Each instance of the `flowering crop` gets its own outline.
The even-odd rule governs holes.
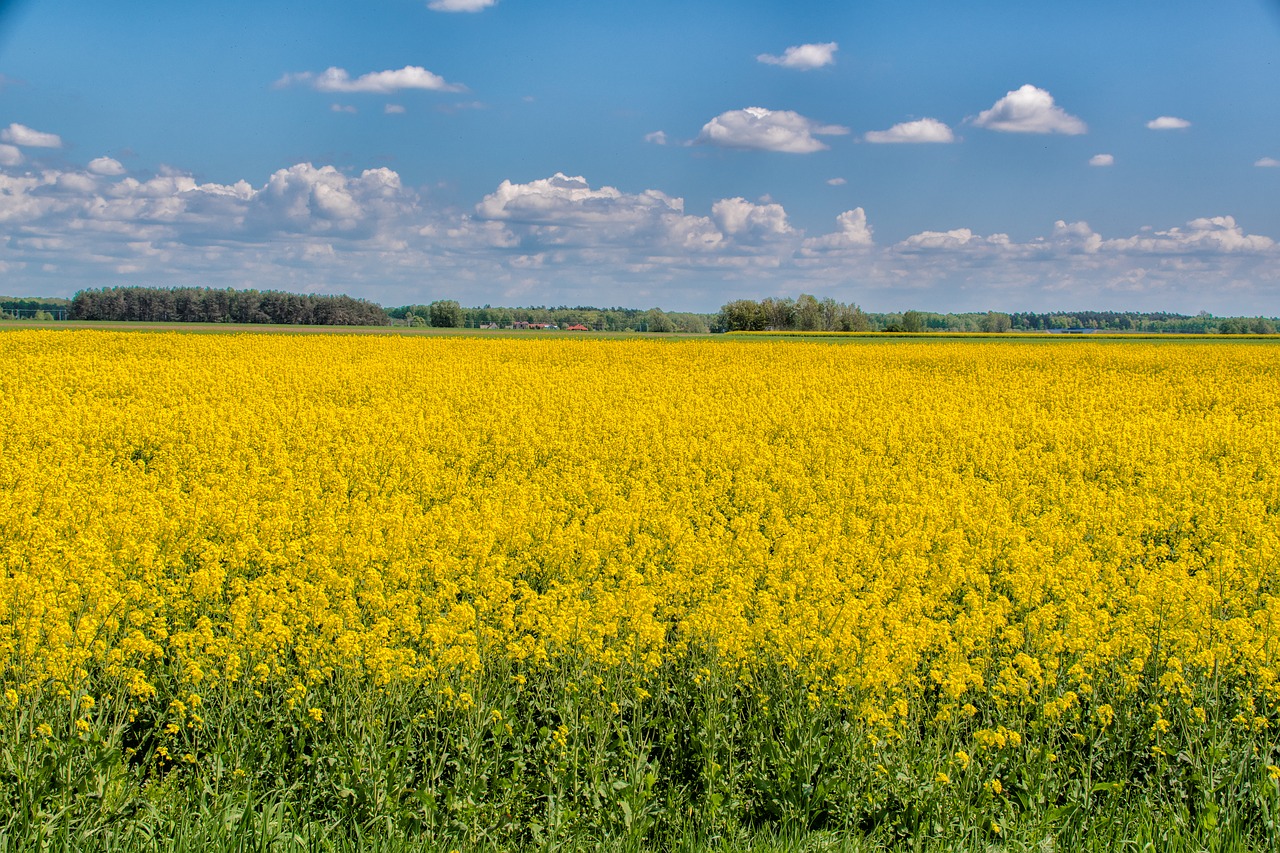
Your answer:
[[[963,341],[828,343],[14,332],[0,335],[0,680],[13,708],[52,695],[77,704],[71,727],[93,725],[95,693],[154,726],[164,761],[198,763],[200,744],[181,733],[202,728],[206,705],[277,695],[305,726],[328,726],[325,685],[427,690],[463,710],[482,704],[476,680],[536,678],[571,659],[599,682],[627,681],[626,703],[670,687],[674,671],[725,683],[752,701],[778,702],[779,672],[810,707],[857,724],[885,743],[925,725],[961,733],[954,754],[924,777],[950,792],[996,752],[1047,747],[1071,732],[1094,736],[1140,719],[1145,749],[1166,751],[1171,718],[1229,704],[1245,729],[1269,729],[1280,693],[1280,358],[1271,344]],[[511,727],[510,711],[480,708],[492,728]],[[1002,797],[999,778],[990,777],[980,796]],[[27,727],[61,723],[40,710]]]

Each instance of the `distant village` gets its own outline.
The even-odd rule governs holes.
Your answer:
[[[492,322],[479,324],[479,329],[496,330],[502,329],[511,330],[560,330],[560,325],[553,323],[540,323],[520,321],[516,321],[507,325],[502,325]],[[591,331],[587,326],[580,324],[572,324],[564,327],[563,331]]]

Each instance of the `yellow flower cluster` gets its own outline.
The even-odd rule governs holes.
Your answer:
[[[0,658],[5,689],[85,689],[93,674],[117,679],[122,691],[146,700],[162,677],[172,693],[319,682],[338,673],[380,684],[480,671],[494,662],[532,668],[567,653],[644,672],[696,649],[745,677],[762,665],[797,671],[816,697],[857,697],[867,715],[906,713],[901,700],[931,690],[958,710],[975,701],[1044,708],[1051,718],[1080,714],[1101,682],[1123,694],[1157,671],[1165,693],[1185,692],[1194,673],[1215,672],[1249,694],[1276,698],[1280,639],[1280,351],[1268,344],[1058,341],[1040,343],[556,340],[22,331],[0,334]],[[1092,714],[1109,724],[1109,705]]]

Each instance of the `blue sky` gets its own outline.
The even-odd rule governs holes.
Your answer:
[[[82,287],[120,284],[232,286],[349,293],[392,305],[454,297],[466,304],[614,304],[711,311],[730,298],[814,293],[880,310],[1057,310],[1096,308],[1280,315],[1280,4],[1255,0],[1051,4],[1000,2],[651,2],[639,4],[512,0],[371,0],[364,2],[87,3],[78,0],[0,1],[0,293],[67,295]]]

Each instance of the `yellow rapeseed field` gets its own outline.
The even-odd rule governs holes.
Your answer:
[[[37,694],[79,704],[71,720],[107,700],[185,726],[204,697],[277,689],[302,697],[337,678],[375,690],[410,684],[455,692],[490,671],[531,675],[571,658],[655,690],[644,674],[696,659],[692,679],[729,677],[749,691],[768,672],[787,671],[813,703],[890,736],[925,707],[930,725],[983,713],[959,755],[938,766],[940,787],[984,750],[1013,746],[1047,726],[1103,732],[1130,697],[1141,697],[1155,751],[1173,713],[1230,695],[1241,727],[1269,727],[1280,692],[1280,348],[1267,344],[1074,341],[848,343],[698,340],[687,341],[22,331],[0,334],[0,686],[13,708]],[[310,724],[323,725],[329,708],[301,697]]]
[[[492,658],[542,662],[570,648],[608,665],[657,663],[698,645],[747,673],[760,661],[784,662],[827,691],[887,701],[933,688],[961,706],[976,692],[1019,698],[1086,694],[1099,678],[1134,686],[1153,652],[1171,658],[1170,683],[1191,671],[1221,671],[1271,702],[1280,640],[1280,362],[1271,346],[929,342],[891,347],[817,344],[28,332],[1,336],[0,643],[7,687],[21,691],[48,681],[75,690],[93,673],[125,677],[134,696],[147,697],[161,668],[186,683],[317,680],[348,669],[380,683],[484,668]]]

